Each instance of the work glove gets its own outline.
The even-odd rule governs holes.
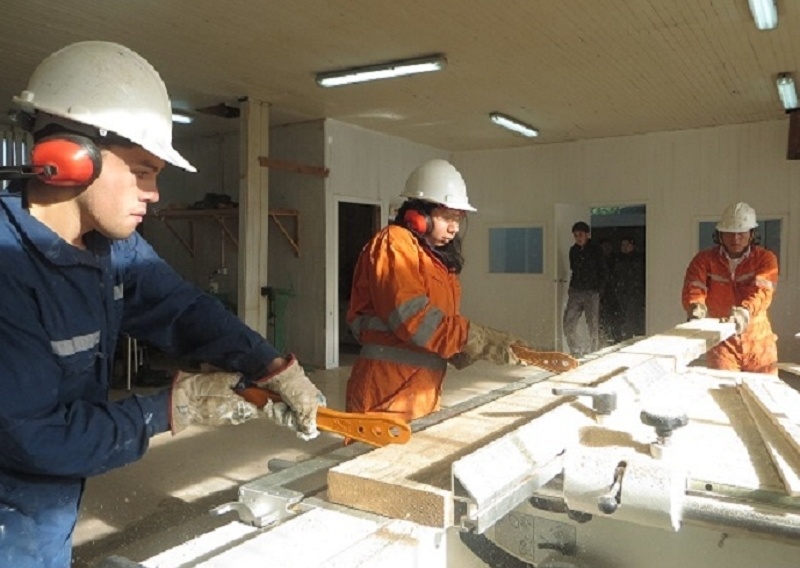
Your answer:
[[[521,339],[505,332],[482,326],[472,322],[469,327],[468,338],[460,353],[453,356],[447,361],[458,369],[463,369],[478,360],[485,360],[499,365],[510,364],[516,365],[523,363],[512,350],[511,346],[516,343],[525,345]]]
[[[214,426],[229,424],[240,424],[260,415],[257,407],[238,396],[233,389],[241,379],[241,375],[229,372],[191,373],[178,371],[174,378],[171,394],[170,415],[170,422],[173,435],[178,434],[192,424]]]
[[[736,335],[741,335],[748,327],[750,319],[749,311],[745,308],[740,306],[734,306],[731,310],[729,317],[723,319],[722,321],[730,322],[735,324],[735,331]]]
[[[319,435],[316,423],[316,414],[318,406],[327,404],[325,398],[322,394],[306,375],[294,356],[290,354],[287,364],[279,370],[257,380],[253,384],[258,387],[267,389],[281,396],[282,402],[269,401],[264,408],[265,414],[276,423],[296,431],[298,436],[305,440],[310,440]]]
[[[698,319],[702,319],[706,317],[708,311],[706,305],[701,303],[691,303],[689,309],[687,312],[687,321]]]

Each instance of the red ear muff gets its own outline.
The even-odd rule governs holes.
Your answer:
[[[45,138],[35,143],[32,153],[32,163],[36,171],[41,171],[38,176],[46,184],[65,187],[71,187],[88,185],[99,176],[102,166],[102,159],[99,149],[90,138],[71,134],[61,134]]]
[[[429,218],[428,216],[423,214],[418,211],[410,208],[404,215],[404,221],[407,227],[421,234],[427,234],[432,229]]]

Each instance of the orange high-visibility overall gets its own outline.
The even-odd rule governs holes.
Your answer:
[[[777,374],[777,336],[773,333],[767,313],[777,285],[779,271],[777,258],[774,253],[760,246],[752,245],[731,275],[728,259],[722,247],[718,246],[699,252],[687,267],[682,294],[683,308],[688,311],[691,303],[704,303],[708,309],[708,317],[719,318],[729,317],[732,306],[743,306],[750,314],[750,324],[740,336],[732,336],[710,350],[706,357],[707,366],[711,368]]]
[[[347,384],[346,410],[355,412],[390,411],[409,421],[439,410],[442,384],[447,368],[447,359],[459,352],[467,340],[469,321],[459,314],[461,289],[457,275],[451,271],[405,227],[389,225],[376,234],[362,250],[355,269],[347,322],[362,347]]]

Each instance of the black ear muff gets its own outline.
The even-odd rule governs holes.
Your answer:
[[[100,150],[92,140],[83,136],[71,134],[60,134],[41,139],[35,143],[32,152],[32,166],[38,177],[46,184],[65,187],[85,186],[93,182],[100,174],[102,167],[102,161]]]
[[[412,209],[408,209],[404,215],[404,221],[407,227],[421,234],[428,234],[432,229],[432,224],[429,216],[419,212],[419,211]]]

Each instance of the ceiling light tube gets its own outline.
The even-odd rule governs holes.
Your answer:
[[[790,74],[786,73],[778,74],[777,81],[777,87],[779,96],[784,109],[788,111],[793,110],[798,108],[798,99],[794,81]]]
[[[373,65],[319,73],[315,76],[317,84],[322,87],[332,87],[383,79],[442,70],[446,65],[446,58],[440,54],[411,59],[400,60]]]
[[[176,123],[185,124],[189,124],[193,122],[194,118],[185,114],[177,112],[172,112],[172,121]]]
[[[749,7],[757,28],[760,30],[770,30],[776,28],[778,21],[777,9],[775,0],[749,0]]]
[[[531,126],[498,112],[492,112],[489,116],[494,123],[500,126],[530,138],[538,136],[539,132],[538,130]]]

